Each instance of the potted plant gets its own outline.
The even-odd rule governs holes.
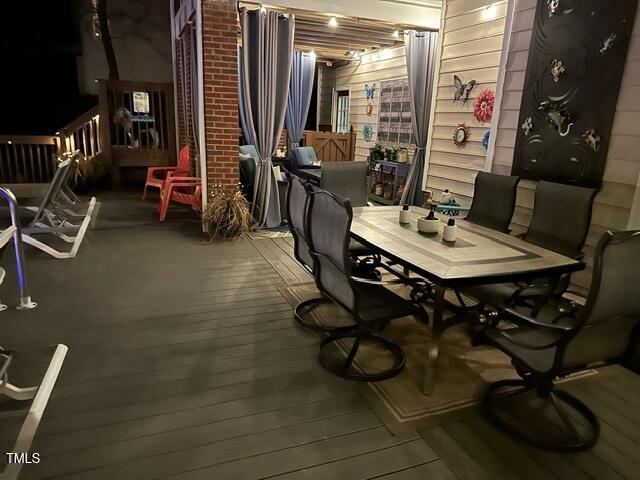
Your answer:
[[[394,147],[390,147],[392,148],[387,148],[385,149],[385,153],[386,157],[389,162],[397,162],[398,158],[398,149]]]
[[[240,238],[250,231],[251,224],[251,215],[247,201],[242,195],[238,188],[230,194],[223,190],[221,185],[215,185],[212,197],[205,207],[202,217],[205,228],[210,240],[234,240]]]
[[[379,142],[369,149],[370,150],[369,161],[370,165],[374,166],[378,161],[384,160],[385,156],[385,150],[382,144]]]

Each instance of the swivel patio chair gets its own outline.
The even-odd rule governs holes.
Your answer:
[[[314,262],[305,237],[304,227],[307,219],[308,203],[308,194],[309,185],[305,185],[299,177],[292,176],[288,183],[286,202],[287,206],[287,218],[290,231],[294,241],[294,255],[299,264],[311,275],[314,276]],[[307,314],[320,304],[328,301],[327,297],[321,296],[306,300],[298,304],[294,310],[294,317],[297,323],[304,328],[315,331],[331,332],[340,327],[321,325],[306,318]],[[353,328],[352,325],[346,328]]]
[[[640,297],[637,293],[637,280],[640,276],[640,231],[629,232],[605,233],[595,249],[593,279],[585,306],[573,314],[561,314],[551,305],[544,306],[535,319],[515,309],[507,309],[506,314],[519,321],[520,327],[504,330],[491,328],[484,331],[488,341],[510,356],[521,379],[499,381],[489,386],[483,398],[483,411],[490,421],[509,434],[533,445],[558,451],[575,451],[589,448],[596,443],[599,433],[599,425],[596,416],[583,402],[566,392],[554,388],[554,380],[601,362],[609,363],[618,361],[628,350],[633,330],[640,322]],[[522,412],[527,395],[536,394],[536,403],[552,408],[556,415],[552,419],[548,414],[534,415],[529,408]],[[523,415],[534,422],[527,422]]]
[[[346,161],[347,162],[331,162],[325,163],[322,167],[322,174],[320,182],[320,188],[345,199],[349,199],[352,207],[363,207],[368,205],[367,184],[368,165],[367,162]]]
[[[298,262],[309,274],[313,276],[314,263],[305,237],[304,226],[306,222],[308,209],[308,193],[317,189],[293,174],[289,179],[286,200],[286,217],[294,242],[294,256]],[[329,300],[322,296],[304,301],[297,305],[294,311],[295,319],[300,326],[310,330],[328,332],[353,328],[353,326],[320,325],[306,318],[307,314],[321,303]],[[375,264],[371,262],[367,269],[358,266],[357,254],[362,250],[357,247],[355,252],[350,250],[350,256],[356,264],[356,270],[362,270],[362,276],[380,280],[380,275],[371,271]],[[354,242],[350,241],[350,249]]]
[[[190,151],[189,146],[184,146],[179,153],[179,160],[177,166],[157,167],[148,167],[147,171],[147,175],[142,198],[145,199],[148,187],[157,188],[162,191],[166,179],[172,176],[178,176],[187,177],[191,175],[190,168],[191,170]]]
[[[346,332],[334,332],[321,342],[319,357],[321,364],[330,371],[341,377],[361,381],[378,381],[390,378],[400,373],[405,365],[405,358],[401,348],[378,334],[391,320],[410,315],[426,317],[424,310],[382,286],[387,283],[354,276],[349,250],[350,230],[353,215],[350,200],[341,200],[329,192],[318,190],[308,194],[308,213],[305,226],[305,234],[310,252],[314,260],[314,275],[318,289],[346,312],[354,321],[357,327]],[[391,365],[374,371],[371,365],[361,365],[357,355],[362,342],[371,342],[391,356]],[[345,359],[332,350],[340,342],[346,342],[349,338],[354,340]]]
[[[536,189],[533,216],[527,232],[520,237],[526,241],[569,257],[578,259],[582,258],[582,251],[591,221],[592,207],[597,190],[593,189],[555,183],[540,181]],[[504,304],[513,305],[523,302],[531,306],[547,294],[559,300],[570,284],[570,275],[566,274],[551,282],[545,278],[535,279],[529,282],[488,285],[475,287],[465,290],[479,300],[481,307],[486,304],[498,307]]]
[[[474,194],[471,206],[465,220],[472,223],[505,233],[509,233],[509,228],[515,208],[517,189],[520,178],[516,176],[499,175],[485,172],[479,172],[476,177],[475,182]]]

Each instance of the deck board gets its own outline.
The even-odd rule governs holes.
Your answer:
[[[91,230],[76,259],[56,261],[28,247],[27,262],[31,292],[40,307],[23,313],[10,309],[1,313],[1,344],[10,348],[63,342],[71,348],[32,448],[43,456],[41,464],[24,466],[22,478],[142,479],[164,477],[177,478],[383,479],[387,480],[512,478],[537,479],[640,478],[640,378],[619,366],[600,374],[562,385],[580,397],[602,418],[602,439],[593,451],[575,455],[562,455],[529,447],[506,437],[475,412],[420,431],[393,435],[361,396],[360,386],[324,372],[317,361],[318,337],[296,327],[290,306],[277,289],[283,285],[309,282],[312,278],[294,261],[291,238],[244,239],[233,243],[207,243],[194,222],[164,223]],[[101,199],[107,212],[114,197],[119,207],[129,202],[155,216],[155,205],[121,193]],[[10,303],[15,297],[15,273],[9,268],[2,299]],[[0,417],[0,430],[12,420]],[[8,255],[2,265],[10,268],[11,259]],[[29,373],[27,363],[18,374]]]

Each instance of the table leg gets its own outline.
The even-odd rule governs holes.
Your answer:
[[[436,374],[436,367],[439,350],[439,342],[443,329],[443,317],[445,305],[445,288],[437,285],[434,287],[433,298],[434,306],[432,320],[432,337],[427,349],[425,376],[423,391],[424,394],[429,395],[432,393]]]

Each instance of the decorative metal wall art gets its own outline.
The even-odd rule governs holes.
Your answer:
[[[533,129],[533,124],[532,119],[531,117],[527,117],[523,123],[522,122],[521,128],[524,132],[525,136],[529,136],[530,134]]]
[[[622,75],[635,19],[638,0],[562,0],[558,2],[546,0],[537,2],[522,98],[512,169],[512,174],[526,179],[550,181],[594,188],[601,186]]]
[[[373,99],[374,97],[376,86],[375,88],[375,83],[374,83],[370,85],[369,84],[365,84],[364,88],[365,90],[366,98],[369,100]]]
[[[455,129],[453,133],[453,142],[457,148],[463,148],[466,144],[470,136],[470,128],[464,123],[460,123]]]
[[[585,142],[595,151],[599,151],[601,140],[602,142],[601,136],[597,135],[595,129],[588,129],[582,136]]]
[[[482,145],[485,150],[487,150],[489,144],[491,131],[487,131],[484,135],[482,141]]]
[[[539,105],[538,110],[546,113],[546,118],[553,127],[557,129],[560,136],[566,136],[570,133],[571,127],[575,124],[570,122],[570,113],[565,109],[564,109],[560,103],[546,100]]]
[[[611,33],[607,38],[600,46],[600,50],[599,50],[601,54],[604,54],[615,46],[617,40],[617,36],[615,33]]]
[[[372,141],[373,133],[373,128],[371,124],[369,123],[364,123],[362,128],[362,132],[364,140],[368,142]]]
[[[465,105],[467,101],[471,92],[477,83],[476,80],[470,80],[468,83],[464,84],[458,75],[454,75],[454,86],[455,90],[454,95],[454,103],[459,100]]]
[[[551,63],[551,70],[550,72],[553,77],[555,83],[559,82],[561,75],[565,74],[566,72],[566,68],[564,64],[561,60],[555,59],[553,59]]]
[[[495,93],[489,89],[485,89],[477,95],[474,104],[474,115],[477,120],[481,122],[486,122],[491,120],[493,112],[495,99]]]

